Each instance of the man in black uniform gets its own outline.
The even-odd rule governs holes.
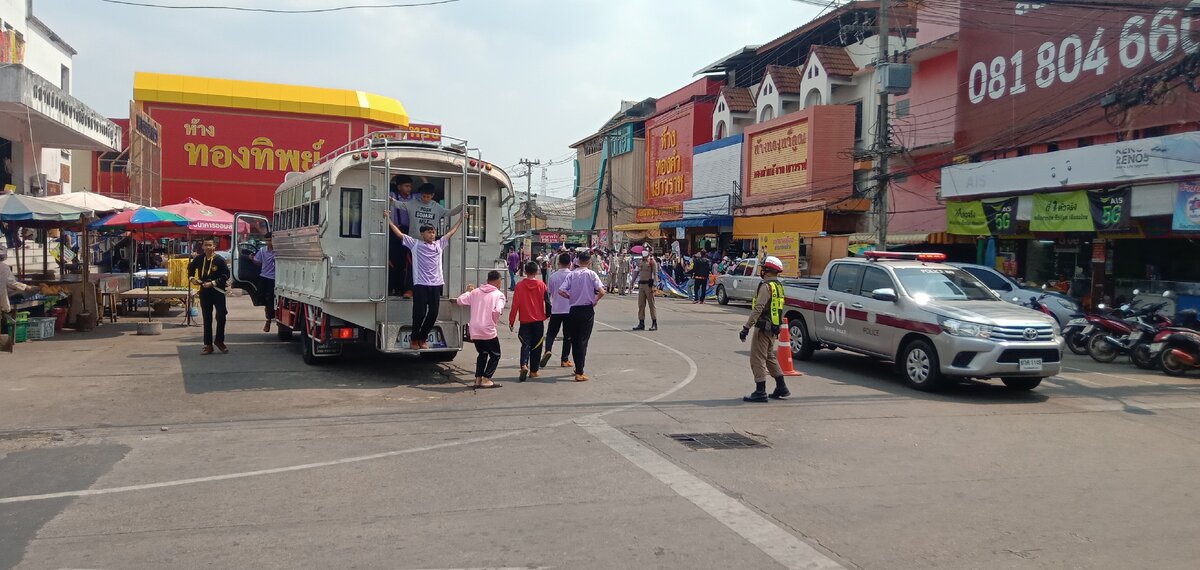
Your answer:
[[[711,262],[705,254],[705,250],[701,247],[694,256],[692,269],[693,287],[693,304],[699,303],[703,304],[707,295],[708,283],[711,274],[712,266]]]
[[[224,259],[216,254],[216,237],[206,237],[203,241],[203,255],[191,258],[188,267],[191,284],[200,286],[199,297],[203,321],[203,333],[204,347],[201,354],[212,354],[214,345],[223,353],[227,353],[228,349],[224,342],[226,318],[226,287],[230,272]],[[216,332],[214,337],[213,329],[214,311],[216,320]]]

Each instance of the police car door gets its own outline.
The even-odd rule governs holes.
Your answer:
[[[851,308],[852,304],[860,301],[856,295],[862,275],[863,264],[858,263],[836,263],[830,271],[828,287],[825,292],[818,292],[818,310],[815,316],[819,329],[819,337],[828,341],[854,348],[864,348],[858,329],[858,323],[853,318],[859,311]]]
[[[849,332],[859,337],[862,349],[877,353],[890,356],[894,340],[898,332],[896,325],[897,304],[894,298],[896,289],[890,276],[882,267],[866,266],[856,297],[847,309],[859,313],[865,313],[862,321],[854,320],[854,328]],[[884,289],[891,290],[893,299],[876,299],[873,294],[878,292],[880,297],[886,297]]]

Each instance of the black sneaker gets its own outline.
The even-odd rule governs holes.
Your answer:
[[[764,392],[754,392],[749,395],[744,397],[743,396],[743,401],[747,402],[764,403],[769,401],[768,395]]]
[[[786,389],[781,390],[777,389],[768,396],[773,399],[785,399],[791,396],[790,390]]]

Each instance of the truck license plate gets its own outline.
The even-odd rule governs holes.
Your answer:
[[[1037,358],[1030,358],[1028,359],[1019,359],[1019,371],[1042,371],[1043,359]]]
[[[439,330],[434,330],[429,333],[428,341],[431,348],[444,348],[447,346],[442,338],[441,338]],[[408,348],[411,342],[411,331],[402,331],[399,336],[399,339],[397,344],[403,348]]]

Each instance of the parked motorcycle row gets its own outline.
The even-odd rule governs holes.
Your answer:
[[[1171,292],[1162,293],[1160,301],[1147,302],[1137,298],[1139,291],[1135,290],[1133,302],[1114,308],[1099,304],[1095,313],[1077,316],[1069,321],[1062,332],[1067,348],[1077,355],[1089,355],[1098,362],[1112,362],[1123,355],[1127,357],[1140,369],[1159,369],[1171,376],[1181,376],[1200,367],[1200,322],[1194,309],[1179,311],[1172,318],[1163,314],[1164,309],[1174,305],[1170,300]],[[1030,299],[1030,307],[1048,313],[1041,298]]]

